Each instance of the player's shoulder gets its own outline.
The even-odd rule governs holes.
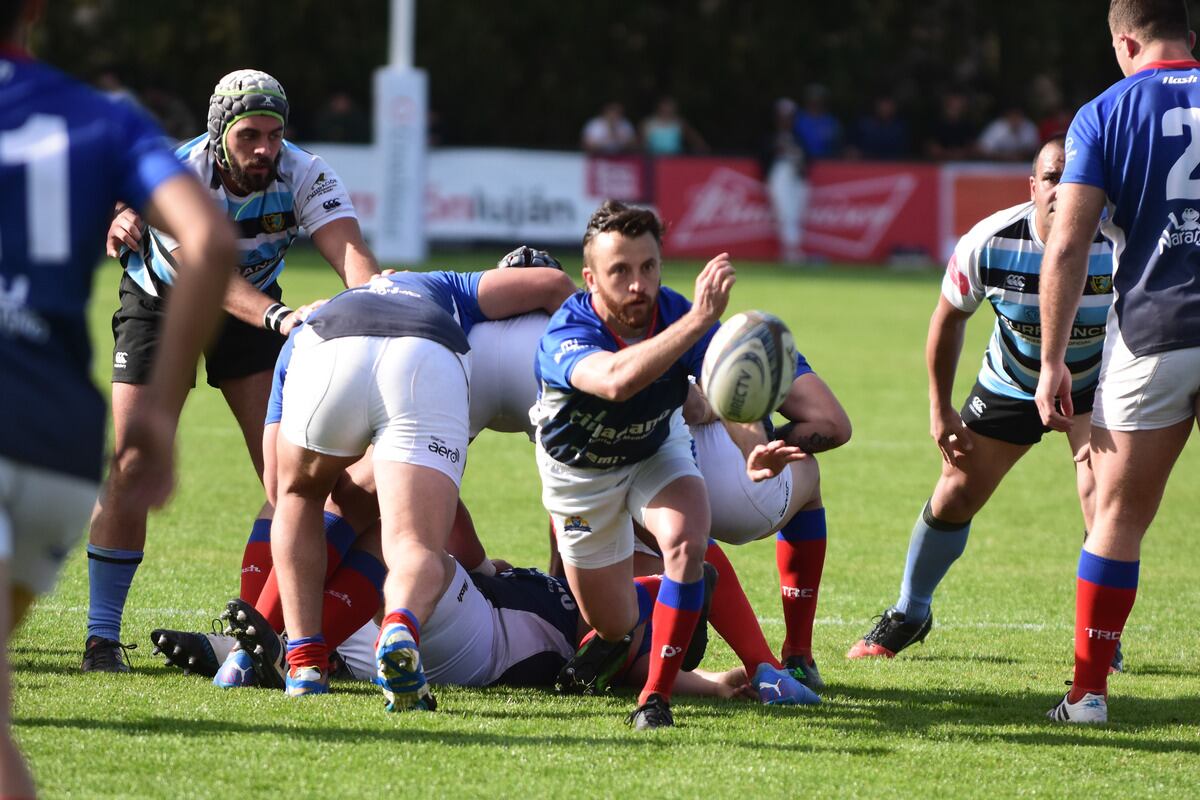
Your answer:
[[[550,318],[548,326],[551,329],[564,326],[576,326],[580,325],[593,326],[600,326],[600,320],[593,307],[590,294],[584,290],[580,290],[569,296]]]
[[[1117,108],[1132,104],[1136,113],[1147,96],[1152,96],[1156,89],[1168,86],[1174,86],[1176,81],[1195,82],[1200,79],[1193,76],[1182,78],[1169,74],[1177,70],[1150,67],[1119,80],[1081,107],[1080,113],[1090,109],[1103,118],[1110,117]]]
[[[959,247],[965,247],[973,250],[982,248],[1003,239],[1016,240],[1028,240],[1032,238],[1029,226],[1029,219],[1035,208],[1033,201],[1028,201],[994,212],[976,223],[960,240]]]
[[[148,116],[130,100],[107,95],[45,63],[33,59],[17,61],[5,61],[7,76],[0,74],[0,107],[22,107],[65,119],[69,126],[87,126],[92,129],[97,125],[126,134],[134,134],[146,131],[161,136],[161,132]]]
[[[664,285],[660,287],[658,302],[661,326],[665,326],[671,324],[689,311],[692,306],[691,301],[678,292]]]

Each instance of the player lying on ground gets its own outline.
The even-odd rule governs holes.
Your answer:
[[[9,637],[37,595],[50,591],[95,502],[104,456],[104,402],[91,380],[91,349],[85,312],[104,233],[116,200],[135,206],[149,219],[178,236],[187,253],[176,291],[177,300],[163,321],[161,347],[118,445],[112,469],[126,472],[129,506],[141,514],[166,501],[172,487],[175,429],[199,353],[215,329],[234,251],[233,231],[210,204],[203,189],[162,144],[163,133],[138,109],[100,94],[31,57],[24,49],[29,31],[42,9],[40,1],[2,0],[0,10],[0,182],[7,196],[0,208],[0,381],[0,797],[34,797],[33,781],[10,734]]]
[[[931,595],[965,547],[972,522],[1016,462],[1050,430],[1040,419],[1034,399],[1039,373],[1040,329],[1038,303],[1039,275],[1046,241],[1055,223],[1058,184],[1064,168],[1064,140],[1059,136],[1045,143],[1036,157],[1029,183],[1031,201],[997,212],[979,223],[959,241],[947,268],[938,305],[931,320],[926,350],[930,396],[931,435],[943,456],[942,473],[913,530],[898,601],[884,611],[874,628],[848,650],[847,658],[892,657],[915,642],[923,641],[932,627]],[[1073,403],[1084,422],[1068,431],[1067,442],[1073,455],[1078,494],[1086,529],[1091,527],[1094,505],[1094,480],[1088,455],[1088,417],[1092,407],[1108,311],[1112,300],[1112,250],[1107,240],[1094,230],[1089,244],[1086,295],[1075,320],[1066,359],[1075,378]],[[953,382],[968,319],[987,300],[998,316],[976,383],[960,411],[952,405]]]
[[[283,87],[271,75],[255,70],[238,70],[220,79],[208,104],[208,131],[179,147],[175,155],[184,168],[199,178],[212,202],[237,228],[237,252],[225,302],[226,315],[218,339],[206,350],[207,381],[220,390],[240,427],[256,474],[263,477],[260,430],[277,353],[297,318],[282,302],[278,279],[285,266],[285,255],[302,229],[346,286],[360,285],[379,269],[363,239],[349,194],[334,171],[321,158],[282,139],[290,108]],[[147,227],[135,210],[126,208],[113,217],[107,239],[108,253],[123,263],[119,310],[113,316],[114,343],[112,410],[116,446],[121,449],[160,338],[163,312],[174,283],[181,242],[155,227]],[[127,502],[126,467],[118,464],[110,473],[93,515],[88,547],[89,591],[87,634],[82,670],[123,673],[129,670],[120,643],[121,620],[129,589],[143,556],[147,515]],[[134,459],[127,469],[141,468]]]

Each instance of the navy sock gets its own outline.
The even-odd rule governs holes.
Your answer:
[[[88,548],[89,600],[87,630],[88,637],[96,636],[119,641],[123,611],[129,590],[135,573],[143,558],[143,551],[126,550],[100,547],[89,543]]]
[[[910,620],[922,620],[929,616],[934,591],[952,564],[964,552],[970,528],[970,521],[962,524],[946,523],[934,517],[928,501],[913,530],[909,546],[905,571],[896,608]]]

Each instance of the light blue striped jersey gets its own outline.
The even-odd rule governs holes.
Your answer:
[[[942,294],[954,307],[972,314],[986,298],[991,303],[998,318],[984,358],[978,381],[988,390],[1007,397],[1032,401],[1040,371],[1040,316],[1038,292],[1040,271],[1045,245],[1038,236],[1034,222],[1035,204],[1031,201],[1000,211],[985,218],[960,239],[950,260],[942,284]],[[1072,375],[1073,392],[1094,388],[1099,373],[1107,314],[1112,301],[1112,246],[1098,233],[1089,250],[1087,282],[1072,329],[1065,360]]]
[[[259,289],[266,289],[275,282],[284,267],[284,257],[302,226],[310,236],[332,220],[356,216],[348,191],[336,174],[320,157],[284,140],[279,159],[277,179],[265,190],[241,198],[224,188],[209,149],[207,134],[180,145],[175,155],[184,165],[198,175],[220,208],[225,210],[237,230],[240,274]],[[151,228],[143,238],[140,252],[128,252],[123,260],[127,273],[144,291],[153,296],[161,296],[174,279],[175,262],[171,255],[179,244],[164,232]]]

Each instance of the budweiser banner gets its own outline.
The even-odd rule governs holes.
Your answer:
[[[884,263],[898,259],[937,259],[939,251],[937,216],[938,167],[931,165],[858,162],[819,162],[812,167],[802,246],[804,251],[839,261]]]
[[[664,242],[664,254],[669,257],[709,258],[725,250],[737,259],[772,260],[778,257],[779,249],[773,212],[758,163],[750,159],[688,158],[661,158],[654,162],[654,189],[657,209],[667,224],[667,232]]]

